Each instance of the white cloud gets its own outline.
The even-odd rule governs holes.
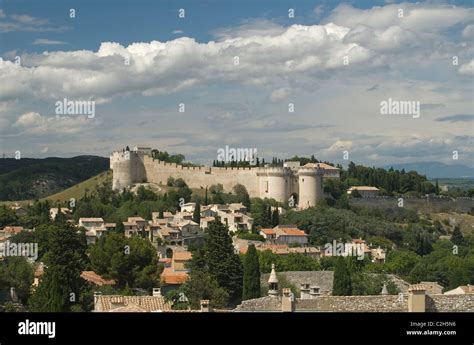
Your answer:
[[[67,27],[59,27],[52,24],[50,22],[48,19],[39,18],[27,15],[21,15],[15,14],[7,15],[4,11],[0,9],[0,32],[13,32],[17,31],[36,32],[41,32],[64,31]]]
[[[69,135],[78,133],[92,123],[86,116],[59,116],[45,117],[36,112],[28,112],[21,115],[13,125],[12,127],[21,131],[21,133],[32,134],[65,134]]]
[[[376,68],[386,67],[392,69],[404,64],[409,66],[423,58],[426,65],[430,64],[430,55],[447,55],[453,48],[449,38],[438,35],[437,21],[442,14],[447,17],[440,25],[445,27],[465,22],[472,17],[471,9],[447,7],[438,5],[400,4],[365,10],[356,9],[347,5],[338,6],[328,18],[326,25],[294,25],[285,27],[267,20],[249,21],[237,28],[217,30],[215,34],[220,40],[200,43],[189,37],[182,37],[166,42],[155,41],[129,44],[125,46],[115,42],[103,42],[97,51],[84,50],[23,55],[24,66],[13,66],[10,62],[0,60],[0,84],[1,98],[32,97],[39,99],[53,99],[66,95],[70,97],[95,97],[109,100],[115,96],[139,94],[151,96],[172,93],[207,83],[227,82],[261,86],[275,90],[290,86],[300,88],[316,87],[323,80],[344,73],[344,79],[370,73]],[[405,9],[405,18],[398,18],[396,10],[400,7]],[[467,48],[456,47],[458,55],[464,54]],[[350,68],[344,68],[343,62],[346,56],[349,60]],[[435,44],[445,50],[434,53],[433,48]],[[435,43],[426,38],[436,34],[438,39]],[[43,43],[53,44],[48,40],[37,40],[36,44]],[[35,20],[22,16],[24,23]],[[239,57],[239,65],[234,64],[235,57]]]
[[[381,7],[374,7],[370,9],[358,9],[346,4],[340,5],[334,9],[329,17],[325,19],[325,22],[333,22],[338,25],[341,25],[353,28],[359,25],[364,25],[374,28],[388,28],[392,26],[399,26],[405,29],[420,32],[435,32],[444,30],[457,24],[465,23],[474,20],[474,9],[436,4],[404,3],[392,4]]]
[[[270,96],[270,99],[273,101],[277,101],[282,100],[288,97],[290,93],[290,90],[287,88],[280,88],[273,91],[272,92]]]
[[[33,45],[62,45],[67,43],[65,42],[56,40],[44,39],[36,39],[33,43]]]
[[[469,62],[460,66],[459,71],[459,73],[467,75],[474,75],[474,59]]]

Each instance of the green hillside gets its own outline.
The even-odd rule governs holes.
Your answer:
[[[0,201],[7,201],[40,199],[59,192],[99,174],[109,169],[109,159],[104,157],[92,156],[79,156],[71,158],[49,158],[41,159],[23,158],[18,160],[8,158],[4,159],[0,159]]]
[[[69,200],[72,198],[79,200],[87,193],[90,194],[95,191],[97,186],[100,186],[104,183],[111,183],[112,179],[112,170],[107,171],[99,174],[88,179],[73,186],[62,191],[44,198],[41,200],[48,200],[54,202],[61,202]]]

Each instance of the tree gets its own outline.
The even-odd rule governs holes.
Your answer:
[[[201,203],[197,202],[196,203],[192,219],[195,223],[196,222],[199,226],[201,217],[200,208],[201,210],[200,204]]]
[[[208,236],[206,242],[207,251],[206,256],[208,268],[211,277],[216,280],[220,287],[224,288],[228,294],[230,299],[230,304],[235,304],[239,302],[242,296],[242,285],[243,271],[242,264],[238,255],[234,253],[234,249],[228,227],[222,224],[220,220],[216,220],[209,223],[208,230]]]
[[[456,245],[463,245],[464,243],[464,238],[460,229],[459,225],[456,225],[452,234],[451,238],[451,242]]]
[[[5,257],[3,261],[0,264],[0,290],[6,289],[14,287],[20,301],[24,304],[27,302],[30,292],[34,277],[32,265],[27,261],[25,257],[18,257],[13,256],[9,257]]]
[[[351,278],[349,270],[343,257],[338,257],[335,268],[334,272],[333,291],[333,296],[350,296],[352,293]]]
[[[275,207],[275,208],[272,213],[271,219],[272,227],[279,225],[279,214],[278,207]]]
[[[156,251],[151,243],[146,239],[139,236],[134,236],[131,238],[125,238],[122,234],[110,233],[102,236],[97,243],[90,250],[90,257],[92,269],[97,273],[104,276],[115,280],[119,289],[128,285],[132,288],[137,288],[150,289],[157,286],[158,282],[158,261]]]
[[[44,258],[46,268],[42,279],[36,291],[29,301],[30,311],[49,312],[64,312],[71,311],[71,308],[78,303],[80,294],[85,288],[85,281],[79,276],[87,264],[86,247],[86,241],[84,233],[77,233],[74,228],[67,226],[50,226],[49,237],[49,249]]]
[[[260,297],[260,274],[259,261],[255,245],[251,244],[248,248],[247,252],[245,256],[244,266],[243,285],[243,291],[242,300],[252,299]]]

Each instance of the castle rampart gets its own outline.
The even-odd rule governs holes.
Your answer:
[[[182,178],[190,188],[204,188],[221,183],[226,192],[230,192],[236,184],[243,184],[251,197],[272,198],[283,203],[287,203],[291,196],[295,195],[300,208],[312,207],[319,201],[323,199],[322,179],[324,174],[324,169],[317,168],[297,167],[211,167],[204,166],[196,167],[186,167],[179,164],[160,161],[153,158],[147,152],[122,150],[114,152],[110,158],[110,166],[113,171],[113,190],[122,190],[136,183],[146,182],[166,185],[169,177]]]

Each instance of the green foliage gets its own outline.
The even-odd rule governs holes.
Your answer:
[[[291,253],[287,255],[280,255],[272,253],[269,249],[265,251],[260,251],[258,252],[260,267],[260,272],[267,273],[271,272],[271,265],[274,264],[277,271],[281,272],[288,271],[316,271],[322,269],[317,259],[302,254],[296,253]]]
[[[238,255],[234,253],[234,249],[228,228],[218,220],[209,223],[207,231],[206,246],[207,251],[206,256],[208,270],[212,278],[216,280],[219,286],[225,289],[229,296],[231,304],[236,304],[240,302],[242,295],[242,283],[243,271],[242,264]]]
[[[151,154],[153,158],[162,161],[169,163],[183,164],[184,160],[185,160],[185,156],[181,154],[171,155],[169,153],[165,151],[161,151],[154,149],[153,149]]]
[[[332,294],[335,296],[348,296],[352,295],[352,290],[351,277],[350,272],[347,266],[347,264],[343,257],[338,257],[335,267],[334,273],[333,290]]]
[[[150,290],[159,284],[158,260],[156,251],[149,241],[139,236],[134,236],[126,239],[123,235],[115,233],[110,233],[102,236],[96,244],[90,248],[90,253],[91,267],[95,272],[108,278],[114,279],[119,287],[141,288]]]
[[[264,242],[265,240],[265,239],[262,235],[254,233],[253,233],[246,231],[242,231],[240,230],[236,232],[236,236],[241,239]]]
[[[433,250],[430,254],[423,256],[410,273],[408,278],[410,282],[415,283],[422,281],[436,281],[442,285],[447,289],[453,289],[460,285],[474,284],[474,253],[472,249],[472,242],[458,248],[458,252],[456,255],[451,241],[443,240],[438,240],[433,246]]]
[[[8,291],[12,287],[14,287],[19,299],[21,303],[26,304],[29,296],[34,277],[32,265],[23,257],[6,257],[0,264],[0,291]]]
[[[464,244],[464,238],[460,229],[459,225],[456,225],[454,229],[451,238],[451,242],[454,244],[459,246]]]
[[[165,300],[171,303],[173,311],[174,310],[189,310],[190,308],[190,304],[187,298],[183,292],[179,290],[171,290],[167,294],[166,293]]]
[[[70,311],[74,304],[78,304],[81,292],[85,287],[85,283],[80,276],[87,264],[86,247],[86,240],[84,234],[78,234],[73,227],[61,226],[57,226],[51,225],[48,234],[49,237],[48,250],[44,256],[44,260],[46,267],[44,274],[36,291],[29,301],[29,307],[31,311],[56,312],[61,312]]]
[[[260,272],[259,261],[256,249],[254,245],[249,245],[247,252],[245,256],[244,264],[243,287],[243,291],[242,300],[252,299],[260,297]]]
[[[415,253],[411,251],[407,250],[397,250],[395,251],[391,251],[387,254],[385,266],[387,272],[396,274],[402,277],[407,276],[420,261],[420,257]]]
[[[193,215],[192,220],[198,224],[200,224],[201,214],[200,209],[201,211],[201,207],[199,202],[196,202],[196,203]]]

